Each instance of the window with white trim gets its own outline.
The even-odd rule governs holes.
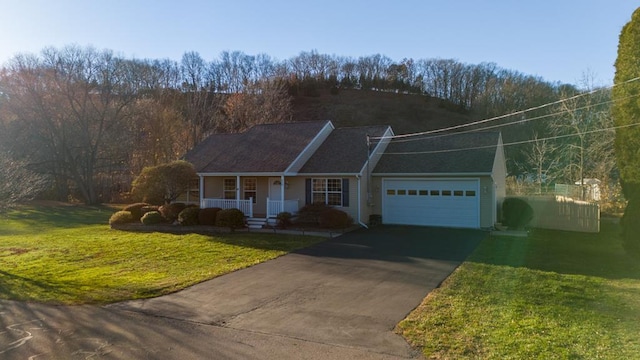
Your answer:
[[[312,203],[324,203],[333,206],[342,206],[343,191],[342,186],[342,179],[336,178],[328,178],[324,179],[312,179]]]
[[[223,198],[226,199],[236,199],[236,179],[234,178],[226,178],[224,179],[223,180]]]
[[[243,181],[243,185],[244,199],[248,201],[251,197],[254,204],[256,203],[257,193],[257,179],[255,178],[244,178]]]

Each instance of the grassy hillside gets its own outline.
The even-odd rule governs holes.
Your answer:
[[[470,122],[470,117],[454,105],[443,100],[421,95],[398,94],[389,92],[347,89],[341,90],[334,96],[327,91],[322,91],[318,97],[309,97],[299,96],[294,99],[294,119],[298,121],[330,120],[338,127],[373,125],[391,125],[396,134],[441,128]]]

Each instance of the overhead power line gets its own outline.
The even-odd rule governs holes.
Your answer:
[[[491,125],[479,128],[450,133],[434,135],[426,137],[417,137],[397,139],[391,139],[394,143],[414,141],[426,140],[449,136],[474,132],[484,131],[490,129],[499,128],[521,124],[532,121],[557,116],[574,111],[584,110],[589,108],[612,103],[619,101],[626,100],[631,98],[640,97],[640,92],[639,94],[631,95],[626,97],[613,100],[608,100],[600,103],[592,104],[577,108],[563,110],[558,112],[514,121],[504,124]]]
[[[416,136],[433,134],[467,127],[486,123],[518,115],[522,115],[529,112],[542,109],[547,107],[593,94],[597,92],[611,89],[615,87],[640,80],[640,77],[637,77],[606,87],[599,88],[585,93],[578,94],[568,98],[562,99],[537,106],[522,110],[486,119],[476,121],[469,123],[442,128],[433,130],[388,136],[376,137],[370,138],[373,140],[406,138]]]
[[[528,140],[507,143],[503,143],[503,147],[530,143],[541,141],[553,140],[600,132],[611,131],[617,129],[640,126],[640,122],[635,123],[588,131],[561,135],[550,137]],[[485,146],[481,146],[461,148],[437,150],[423,151],[399,152],[384,152],[385,155],[405,155],[430,154],[445,153],[463,151],[486,149],[496,147],[496,145],[487,145]]]

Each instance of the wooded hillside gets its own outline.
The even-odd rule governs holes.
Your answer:
[[[593,129],[606,128],[609,121],[609,91],[590,92],[594,88],[587,82],[584,88],[547,82],[540,78],[501,68],[492,63],[466,64],[450,59],[403,59],[397,62],[380,54],[351,58],[305,51],[288,60],[278,61],[265,54],[249,55],[239,52],[223,52],[218,59],[207,61],[195,52],[186,52],[180,61],[121,58],[111,51],[70,46],[59,49],[49,47],[38,54],[17,55],[0,70],[0,156],[15,164],[25,164],[32,172],[48,179],[50,190],[46,196],[61,199],[76,198],[88,203],[113,200],[114,196],[128,191],[132,178],[144,168],[178,159],[189,149],[212,133],[243,131],[256,124],[324,119],[332,120],[338,127],[389,123],[397,133],[435,130],[507,114],[578,95],[573,101],[501,118],[473,128],[502,131],[506,142],[536,140],[507,148],[509,173],[527,175],[539,184],[559,180],[571,183],[585,177],[608,177],[613,175],[612,147],[606,136],[590,134]],[[563,140],[559,142],[543,140],[549,137]]]

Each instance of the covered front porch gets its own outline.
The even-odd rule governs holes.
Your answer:
[[[248,218],[275,218],[281,212],[297,213],[301,205],[300,202],[299,183],[302,182],[302,196],[304,196],[304,182],[294,177],[276,176],[257,176],[247,175],[225,176],[214,176],[200,175],[200,208],[207,208],[217,207],[223,209],[236,208],[242,211]]]

